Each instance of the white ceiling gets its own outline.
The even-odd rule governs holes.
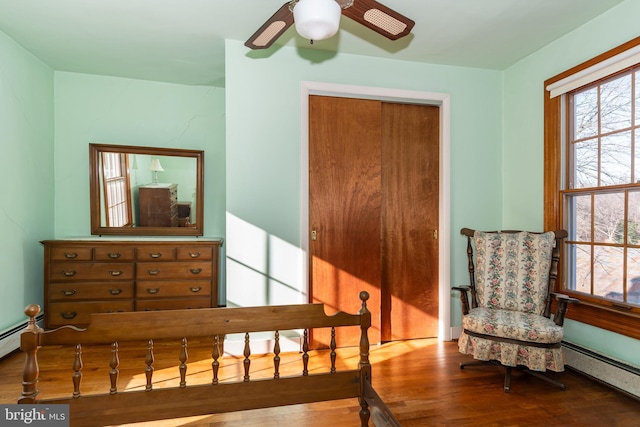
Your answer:
[[[188,84],[224,86],[224,39],[246,41],[286,0],[0,0],[0,29],[55,70],[125,77]],[[412,34],[394,43],[343,16],[339,34],[331,39],[315,43],[312,47],[291,28],[276,42],[285,45],[413,61],[502,70],[556,39],[618,4],[624,0],[381,0],[384,4],[416,21]],[[268,53],[273,59],[277,59],[278,51],[277,47]]]

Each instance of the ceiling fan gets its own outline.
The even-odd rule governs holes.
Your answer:
[[[287,2],[256,31],[244,44],[251,49],[265,49],[269,47],[295,22],[297,33],[311,41],[329,38],[337,32],[341,14],[348,17],[382,35],[392,40],[396,40],[409,34],[416,22],[374,0],[292,0]]]

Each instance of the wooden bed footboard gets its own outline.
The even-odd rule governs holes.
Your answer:
[[[101,420],[111,425],[202,415],[350,398],[358,398],[361,427],[367,426],[371,417],[376,426],[401,426],[372,387],[368,332],[371,322],[371,314],[367,308],[368,293],[360,292],[361,307],[357,314],[338,313],[326,316],[323,304],[309,304],[255,307],[92,314],[89,326],[84,329],[68,326],[46,331],[38,327],[35,320],[40,311],[40,306],[30,305],[24,310],[30,321],[21,335],[21,349],[25,354],[22,394],[17,403],[30,404],[68,404],[72,426],[94,426]],[[50,345],[75,346],[74,360],[70,361],[73,392],[66,398],[39,398],[38,383],[39,379],[38,348]],[[109,378],[104,380],[110,385],[109,393],[89,394],[82,391],[82,346],[108,345],[110,349]],[[118,391],[119,347],[132,342],[147,342],[147,351],[141,364],[146,380],[144,390]],[[154,388],[154,340],[179,340],[179,369],[180,384],[176,387]],[[210,338],[212,347],[211,384],[187,385],[187,351],[189,338]],[[337,370],[335,361],[336,356],[335,327],[359,326],[361,330],[358,367],[348,370]],[[273,332],[273,378],[251,379],[251,333]],[[218,368],[223,355],[224,338],[231,334],[244,334],[243,378],[239,381],[226,381],[218,377]],[[308,330],[331,327],[331,367],[328,372],[310,373],[308,369]],[[303,330],[301,375],[280,376],[280,331]]]

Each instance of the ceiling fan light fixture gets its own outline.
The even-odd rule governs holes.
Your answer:
[[[334,0],[299,0],[295,5],[293,9],[294,21],[296,30],[300,36],[310,40],[323,40],[331,37],[336,34],[339,28],[341,9],[340,5]]]

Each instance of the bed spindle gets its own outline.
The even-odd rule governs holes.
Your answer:
[[[249,369],[250,371],[250,362],[251,364],[250,358],[249,358],[251,354],[250,347],[250,337],[249,333],[245,333],[245,339],[244,354],[245,358],[243,363],[244,365],[244,373],[245,371],[244,379],[245,383],[250,381]]]
[[[331,367],[330,372],[332,373],[336,373],[336,346],[335,331],[335,327],[331,327],[331,338],[330,345],[331,353],[330,351]]]
[[[109,375],[111,384],[110,393],[111,395],[117,394],[117,381],[119,372],[117,368],[118,368],[119,364],[118,347],[118,343],[114,342],[111,346],[111,351],[110,368]]]
[[[218,360],[221,356],[220,347],[220,342],[219,335],[215,335],[214,338],[212,352],[212,356],[213,360],[212,365],[212,370],[213,374],[212,383],[215,385],[219,383],[218,373],[220,364]]]
[[[146,369],[145,367],[146,382],[145,391],[152,391],[152,378],[154,369],[153,366],[154,361],[153,346],[153,340],[149,339],[147,345],[147,351],[145,359]]]
[[[187,341],[186,337],[183,337],[181,343],[181,349],[179,358],[180,362],[179,369],[181,381],[180,379],[180,388],[186,388],[186,378],[187,366],[186,361],[188,360],[187,345]]]
[[[274,379],[276,379],[280,378],[279,368],[280,364],[280,354],[281,348],[280,350],[279,335],[279,331],[275,331],[274,344]]]
[[[81,345],[77,344],[75,348],[75,353],[73,365],[74,374],[72,376],[73,385],[74,389],[73,394],[73,398],[77,398],[81,396],[80,387],[82,376],[82,372],[81,372],[83,365],[82,358],[81,356],[82,352]]]
[[[303,347],[302,345],[303,353],[302,359],[303,363],[303,370],[302,375],[304,376],[308,376],[308,365],[309,357],[308,353],[309,349],[309,342],[308,338],[309,334],[308,329],[304,329],[303,340]]]

